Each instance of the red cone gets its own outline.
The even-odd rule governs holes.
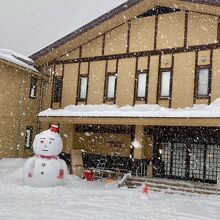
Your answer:
[[[148,194],[148,187],[146,183],[143,185],[143,192],[144,194]]]

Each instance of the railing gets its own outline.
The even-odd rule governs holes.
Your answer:
[[[136,177],[139,177],[137,176],[141,177],[145,177],[146,175],[146,170],[147,172],[146,167],[147,163],[145,162],[141,162],[139,166],[137,167],[136,172]]]

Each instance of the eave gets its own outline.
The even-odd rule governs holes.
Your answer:
[[[87,124],[120,125],[133,125],[154,126],[196,126],[215,127],[219,127],[220,125],[220,118],[166,118],[147,118],[139,117],[141,118],[135,117],[102,117],[79,117],[67,116],[63,117],[59,116],[52,116],[46,117],[40,116],[39,119],[40,122],[51,123],[75,124]]]

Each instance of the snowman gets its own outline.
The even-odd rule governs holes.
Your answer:
[[[65,162],[58,157],[62,150],[63,146],[62,140],[58,132],[58,126],[52,125],[50,129],[42,132],[40,134],[36,135],[33,144],[33,150],[36,155],[30,158],[25,162],[23,170],[24,180],[25,184],[36,187],[51,187],[65,184],[64,183],[64,179],[67,173],[67,166]]]

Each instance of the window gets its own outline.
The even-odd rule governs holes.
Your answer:
[[[79,83],[79,101],[85,101],[87,98],[88,80],[88,76],[80,76]]]
[[[60,102],[62,97],[62,92],[63,80],[62,76],[54,76],[53,91],[53,102]]]
[[[115,73],[108,73],[106,76],[105,95],[105,99],[108,101],[114,101],[115,99],[116,85],[116,81],[117,77]]]
[[[170,84],[171,76],[171,72],[170,70],[168,71],[162,71],[160,77],[161,77],[160,82],[160,98],[169,98],[170,96]]]
[[[32,143],[32,139],[33,127],[29,126],[27,126],[25,132],[25,148],[29,149],[30,147],[31,149]]]
[[[146,98],[147,86],[147,73],[145,72],[139,72],[137,73],[136,84],[136,99],[140,100],[144,100]]]
[[[30,95],[29,93],[30,98],[36,99],[34,98],[36,98],[37,86],[37,79],[33,77],[31,78],[30,87]]]
[[[209,94],[209,68],[205,68],[203,69],[199,69],[197,73],[198,73],[197,78],[197,96],[200,97],[207,97]]]

